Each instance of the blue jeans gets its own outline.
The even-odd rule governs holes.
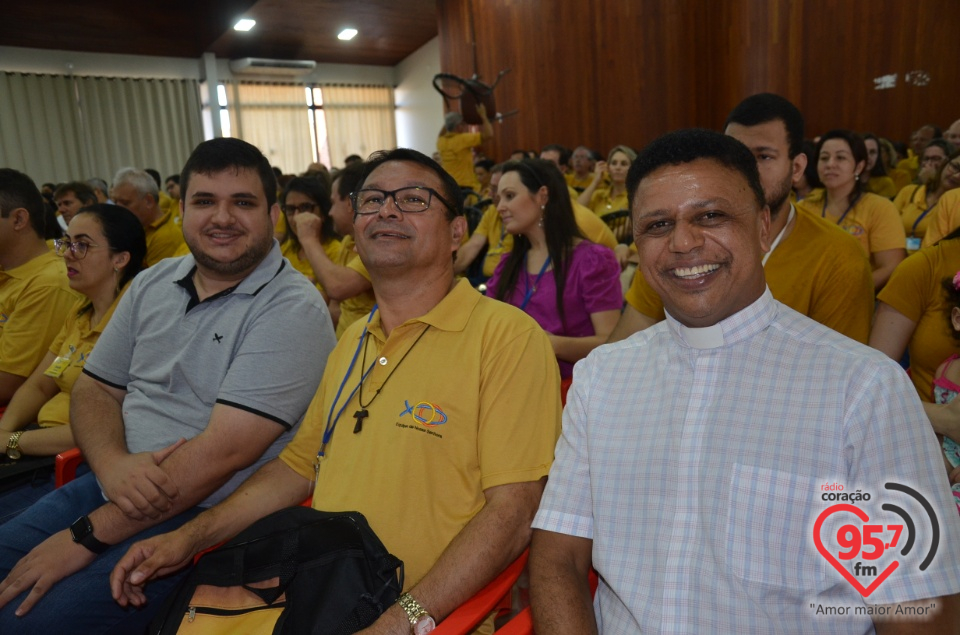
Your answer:
[[[0,495],[0,525],[10,521],[49,493],[55,490],[55,474],[52,473],[33,482],[22,484]],[[91,471],[89,465],[84,462],[78,466],[75,479]]]
[[[26,616],[19,618],[13,614],[30,590],[25,591],[0,610],[0,633],[33,633],[44,634],[65,632],[82,633],[138,633],[143,631],[164,600],[176,587],[186,573],[187,569],[173,576],[151,582],[145,589],[149,604],[143,609],[122,608],[112,598],[109,585],[109,576],[115,565],[134,542],[176,529],[196,516],[203,509],[194,507],[110,548],[84,569],[54,585]],[[5,578],[18,561],[34,547],[55,533],[67,529],[79,517],[90,513],[105,503],[94,475],[90,472],[45,496],[15,518],[0,527],[0,578]]]

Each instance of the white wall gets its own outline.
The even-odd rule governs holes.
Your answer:
[[[443,121],[443,98],[432,86],[432,79],[440,70],[440,58],[439,39],[435,38],[403,60],[396,68],[396,119],[398,147],[410,147],[431,156],[436,149],[436,138]]]
[[[201,75],[200,59],[108,54],[12,47],[0,47],[0,71],[63,75],[71,74],[110,77],[200,79]]]
[[[93,53],[0,46],[0,71],[54,74],[69,74],[102,76],[191,79],[202,80],[203,73],[201,59]],[[342,83],[396,85],[395,71],[394,67],[328,64],[318,64],[312,73],[294,78],[278,77],[234,76],[229,69],[229,59],[217,59],[218,81],[233,79],[271,79],[275,81],[291,81],[309,83]]]

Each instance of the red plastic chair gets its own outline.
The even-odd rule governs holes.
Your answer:
[[[534,635],[532,619],[532,613],[530,607],[526,607],[506,624],[496,631],[497,635]],[[591,595],[595,595],[598,582],[598,576],[592,568],[589,574],[589,580]]]
[[[75,478],[77,468],[83,461],[83,456],[78,448],[73,448],[57,455],[55,459],[55,487],[58,488],[71,481]]]
[[[525,550],[518,558],[485,587],[450,614],[447,618],[440,622],[434,631],[435,635],[465,635],[469,633],[478,625],[495,609],[506,601],[506,606],[509,611],[510,592],[526,565],[529,550]]]

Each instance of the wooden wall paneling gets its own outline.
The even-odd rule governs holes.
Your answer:
[[[442,68],[473,71],[464,37],[452,38],[464,28],[466,11],[473,10],[481,74],[488,79],[505,66],[514,69],[497,93],[498,106],[521,109],[521,114],[498,127],[497,151],[507,152],[518,147],[536,148],[554,140],[571,146],[583,143],[604,152],[619,142],[640,147],[658,135],[680,127],[698,126],[719,129],[731,107],[748,95],[765,90],[780,93],[798,105],[805,117],[810,138],[834,127],[847,127],[905,141],[920,124],[931,122],[945,127],[960,116],[960,64],[956,33],[960,32],[960,2],[954,0],[636,0],[625,2],[598,0],[589,5],[558,0],[439,0]],[[898,77],[894,88],[878,91],[874,80],[890,73]],[[929,74],[927,86],[905,80],[914,70]]]

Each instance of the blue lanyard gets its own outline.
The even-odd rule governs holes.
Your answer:
[[[860,194],[858,194],[854,201],[849,205],[845,211],[837,221],[836,224],[840,225],[847,215],[855,205],[859,202]],[[828,194],[824,193],[824,199],[822,211],[822,218],[825,218],[827,203],[827,195]]]
[[[526,290],[524,298],[519,308],[523,311],[531,300],[541,279],[542,278],[551,262],[551,258],[548,256],[532,285],[529,282],[529,274],[526,270],[527,256],[524,256],[524,272],[526,275]]]
[[[365,345],[368,331],[367,327],[379,305],[374,305],[369,315],[355,352],[338,390],[329,412],[320,448],[317,454],[317,460],[316,469],[319,470],[319,462],[325,455],[325,448],[330,439],[341,416],[347,405],[374,367],[376,361],[371,362],[370,366],[366,371],[362,372],[360,380],[357,385],[348,396],[334,418],[334,412],[336,405],[339,400],[346,383],[350,376],[360,353],[361,347]]]
[[[919,224],[923,219],[933,208],[937,204],[935,204],[926,208],[922,214],[917,218],[912,227],[911,232],[911,237],[916,237],[916,229]]]

